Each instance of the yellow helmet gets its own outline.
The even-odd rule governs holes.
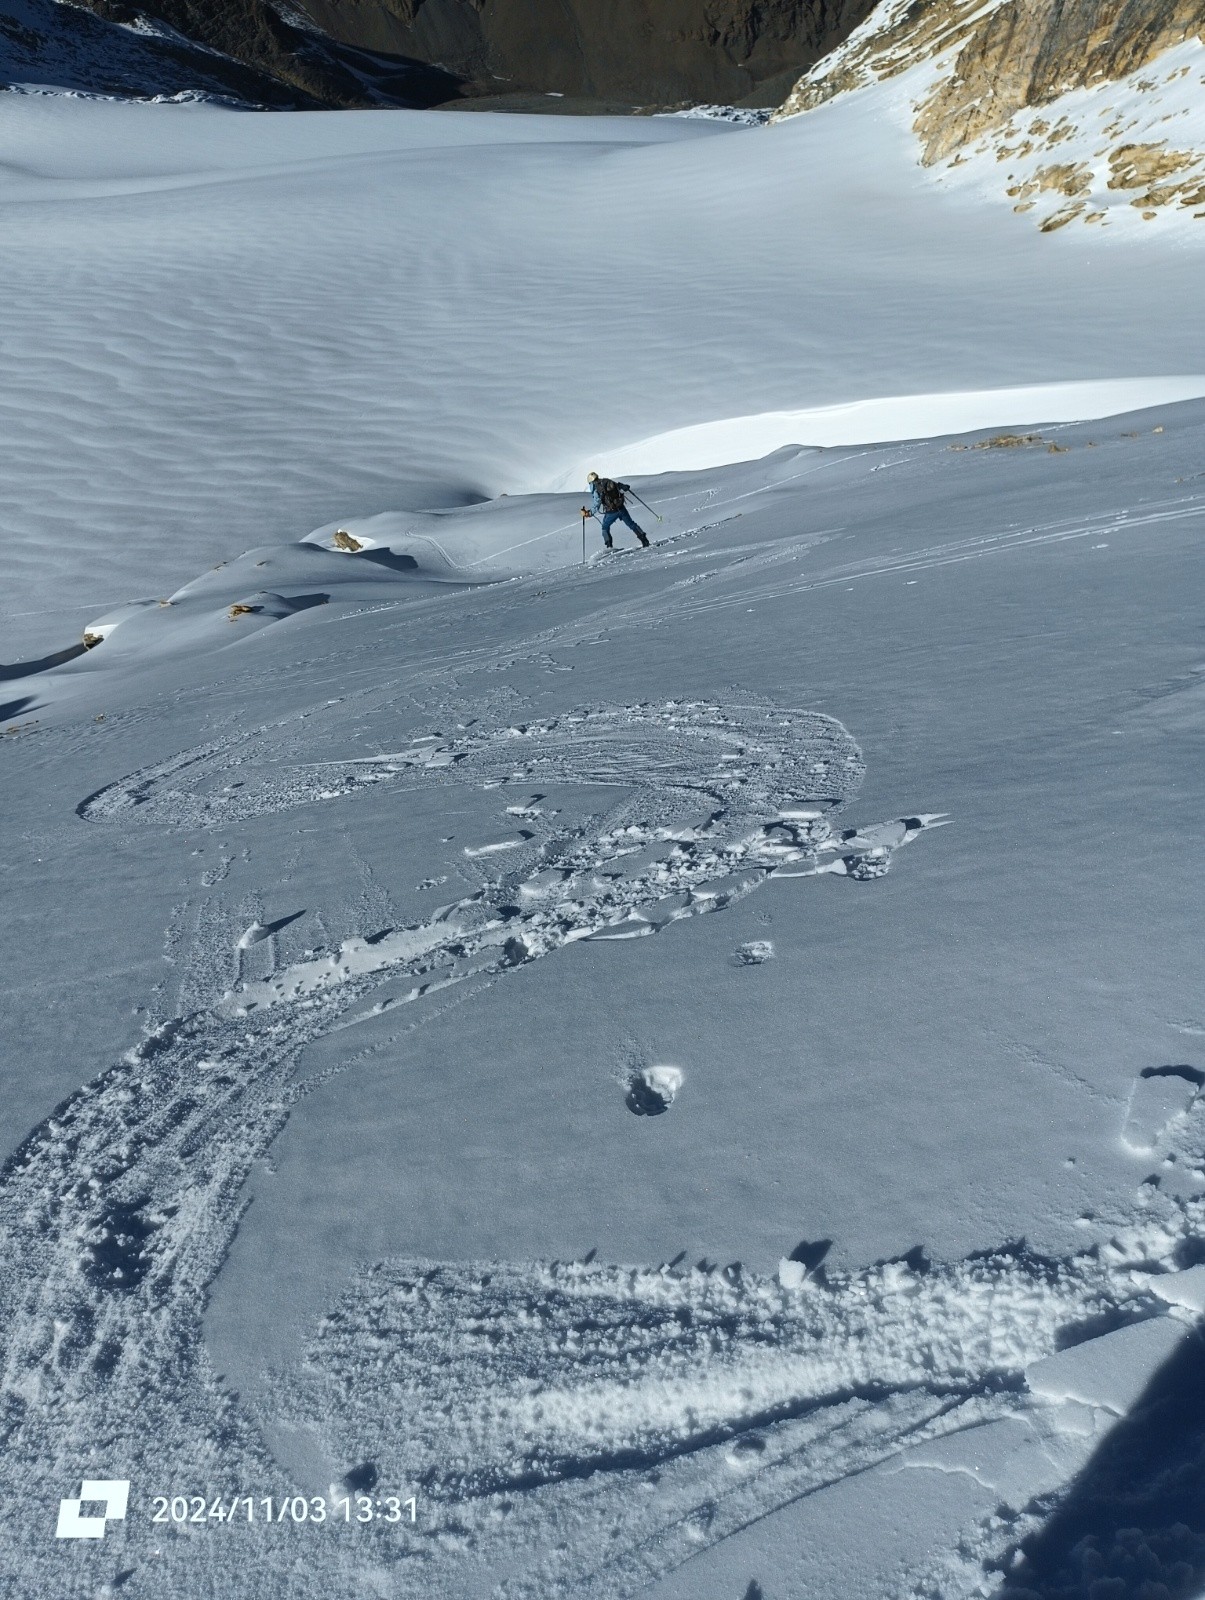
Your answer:
[[[597,472],[591,471],[587,474],[587,482],[594,482],[598,480],[598,476]]]

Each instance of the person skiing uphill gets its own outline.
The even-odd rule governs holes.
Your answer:
[[[635,533],[643,547],[649,547],[647,535],[633,520],[626,507],[625,492],[631,488],[628,484],[600,477],[595,471],[588,474],[587,485],[592,497],[592,514],[601,518],[602,538],[607,549],[614,548],[610,529],[616,520],[621,521]]]

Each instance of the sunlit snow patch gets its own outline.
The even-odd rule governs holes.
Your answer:
[[[1205,374],[1051,383],[1008,388],[889,396],[857,400],[843,404],[730,417],[665,432],[610,450],[607,459],[610,472],[637,475],[696,470],[758,459],[789,445],[833,447],[935,437],[990,428],[1092,420],[1205,395]],[[582,483],[590,463],[582,462],[561,473],[550,487],[564,490]]]

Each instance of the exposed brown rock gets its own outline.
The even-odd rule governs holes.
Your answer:
[[[968,448],[976,450],[1021,448],[1046,443],[1041,434],[1017,434],[1005,433],[977,441],[971,446],[956,444],[947,447],[953,450],[964,450]]]
[[[1050,165],[1037,169],[1028,181],[1010,187],[1005,191],[1009,197],[1018,197],[1025,199],[1040,192],[1053,191],[1072,197],[1087,193],[1092,185],[1092,173],[1082,164],[1068,163]]]
[[[1133,74],[1185,39],[1205,36],[1205,0],[1007,0],[985,11],[981,0],[913,0],[888,27],[867,34],[828,68],[823,64],[798,84],[779,114],[790,115],[805,110],[856,84],[892,75],[954,46],[958,54],[918,107],[914,126],[922,142],[924,164],[936,163],[1025,108],[1045,105],[1067,91]]]
[[[1130,204],[1140,209],[1156,207],[1177,202],[1183,207],[1205,206],[1205,177],[1191,169],[1201,167],[1199,152],[1169,149],[1165,144],[1126,144],[1119,147],[1110,154],[1110,189],[1142,188],[1143,192],[1131,200]],[[1175,182],[1162,181],[1175,177]]]
[[[1051,233],[1065,226],[1084,213],[1085,208],[1082,203],[1068,206],[1060,209],[1044,218],[1039,224],[1039,231],[1045,233]]]

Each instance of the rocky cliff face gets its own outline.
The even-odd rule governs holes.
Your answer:
[[[762,104],[774,104],[803,65],[814,63],[869,12],[872,0],[300,0],[305,10],[325,31],[342,42],[443,64],[476,94],[552,93],[575,99],[662,105],[694,101],[737,102],[759,96]]]
[[[197,94],[269,106],[315,105],[319,103],[296,76],[291,80],[248,64],[188,39],[165,24],[147,23],[128,7],[100,3],[91,11],[55,0],[0,0],[0,89],[16,86],[47,86],[79,92],[143,97]]]
[[[71,0],[70,4],[41,2],[43,10],[55,13],[60,34],[71,17],[81,35],[92,38],[83,21],[89,14],[136,38],[158,38],[160,55],[174,48],[179,66],[191,66],[194,88],[221,92],[260,104],[307,109],[360,107],[383,104],[418,106],[435,104],[459,93],[457,78],[423,61],[365,50],[326,35],[303,15],[279,8],[268,0],[128,0]],[[129,92],[114,83],[111,92]],[[171,74],[173,88],[180,72]]]
[[[153,32],[166,26],[185,42],[200,45],[270,88],[257,99],[301,105],[432,105],[460,99],[542,103],[552,95],[579,109],[662,107],[701,102],[776,104],[801,72],[846,36],[869,11],[874,0],[77,0],[54,8],[61,15],[82,7],[116,26]]]
[[[1205,0],[886,0],[846,43],[799,81],[777,116],[795,116],[851,89],[907,76],[920,158],[926,166],[958,167],[984,157],[1006,165],[1005,191],[1020,211],[1036,210],[1047,232],[1077,218],[1107,223],[1119,197],[1150,221],[1167,205],[1205,216],[1205,183]]]

